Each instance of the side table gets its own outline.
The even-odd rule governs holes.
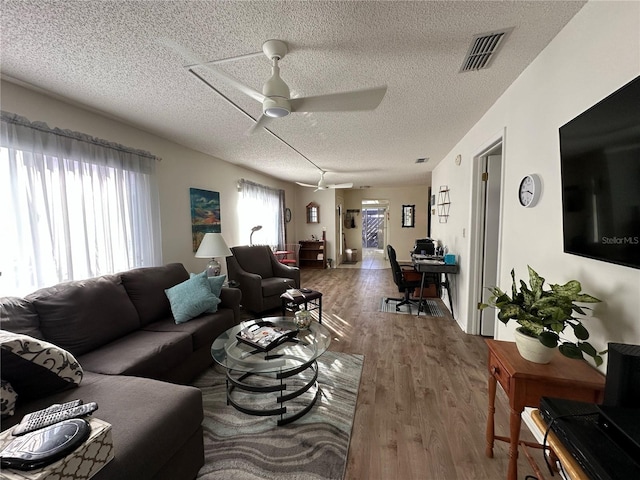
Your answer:
[[[517,480],[517,464],[521,418],[521,414],[525,407],[538,407],[542,396],[555,397],[594,403],[602,403],[606,377],[586,362],[565,357],[557,350],[549,364],[538,364],[525,360],[519,355],[515,343],[487,339],[489,376],[488,381],[488,416],[486,434],[486,456],[493,459],[493,447],[495,439],[510,443],[507,480]],[[495,435],[494,424],[496,385],[499,381],[509,400],[510,412],[510,436],[506,437]],[[524,445],[537,447],[538,445],[523,441]]]
[[[282,316],[286,316],[286,311],[295,311],[297,307],[303,304],[308,311],[318,310],[318,322],[322,325],[322,292],[311,290],[304,292],[300,290],[300,295],[293,295],[287,292],[283,293],[280,297],[282,301]]]

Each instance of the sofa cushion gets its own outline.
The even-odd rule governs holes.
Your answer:
[[[10,428],[29,412],[45,408],[54,403],[59,404],[76,399],[80,399],[87,403],[95,400],[99,407],[94,416],[112,425],[112,435],[116,456],[91,480],[136,479],[156,479],[167,462],[177,454],[200,427],[203,419],[202,394],[198,388],[167,383],[140,377],[103,375],[87,371],[81,387],[73,390],[54,394],[46,398],[35,400],[27,405],[18,407],[14,416],[2,424],[3,430]]]
[[[36,291],[25,298],[33,303],[40,318],[40,327],[45,339],[69,351],[76,356],[86,353],[138,329],[140,324],[137,313],[117,275],[107,275],[102,277],[65,283]]]
[[[54,392],[77,386],[82,381],[83,369],[72,354],[48,342],[24,335],[1,330],[0,335],[0,346],[2,370],[2,379],[10,382],[21,402],[34,398],[42,397]]]
[[[163,378],[164,373],[187,359],[193,350],[190,334],[181,332],[156,332],[139,330],[100,348],[79,357],[84,369],[94,372],[111,375],[131,375],[159,379]]]
[[[36,309],[32,303],[22,298],[14,297],[2,297],[0,300],[0,328],[6,330],[22,334],[41,339],[44,338],[39,326],[40,321]]]
[[[184,332],[190,334],[192,338],[193,346],[194,351],[204,347],[210,347],[213,342],[220,334],[236,325],[234,313],[232,309],[222,308],[215,314],[204,314],[185,323],[177,324],[171,320],[167,319],[155,322],[142,328],[145,330],[154,331],[177,332]]]
[[[189,274],[181,263],[172,263],[165,266],[138,268],[120,274],[124,286],[138,313],[141,326],[171,316],[171,309],[169,301],[164,291],[188,279]]]
[[[14,414],[16,405],[17,395],[13,388],[9,382],[2,379],[0,381],[0,417],[3,419],[10,417]]]
[[[206,311],[216,309],[221,300],[211,292],[211,288],[206,277],[197,275],[175,286],[165,290],[166,294],[171,306],[171,310],[176,323],[184,323]]]

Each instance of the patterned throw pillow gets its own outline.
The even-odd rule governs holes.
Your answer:
[[[2,379],[0,382],[0,415],[2,419],[7,418],[13,415],[15,411],[15,407],[17,396],[10,383]]]
[[[7,331],[0,330],[0,348],[2,367],[2,378],[9,382],[21,400],[26,400],[43,397],[49,394],[79,385],[83,377],[83,372],[82,368],[73,355],[65,350],[51,343],[28,336]]]
[[[197,316],[216,307],[222,301],[211,292],[210,285],[206,278],[197,275],[171,288],[164,290],[171,305],[171,308],[176,324],[184,323]]]

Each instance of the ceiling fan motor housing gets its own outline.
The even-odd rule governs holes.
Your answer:
[[[291,108],[289,103],[290,91],[288,85],[281,79],[277,59],[273,58],[272,75],[263,86],[263,94],[266,98],[263,102],[263,113],[270,117],[283,117],[290,114]]]
[[[270,117],[284,117],[290,114],[290,107],[288,99],[280,97],[267,97],[263,102],[263,114]]]

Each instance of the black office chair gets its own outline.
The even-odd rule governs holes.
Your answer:
[[[385,301],[387,303],[391,300],[397,301],[396,307],[396,311],[399,311],[401,306],[406,304],[415,305],[417,308],[419,302],[410,298],[413,291],[421,286],[421,275],[412,268],[404,271],[397,261],[395,249],[391,245],[387,245],[387,251],[391,267],[394,282],[397,286],[399,291],[404,293],[404,298],[386,298]]]

